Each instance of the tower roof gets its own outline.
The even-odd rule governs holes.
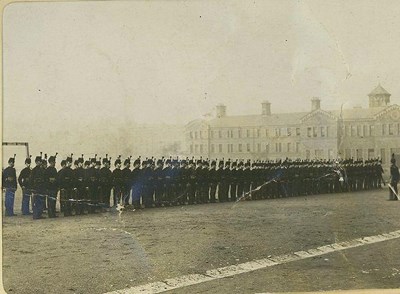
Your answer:
[[[379,83],[378,86],[367,96],[383,95],[392,95],[384,89]]]

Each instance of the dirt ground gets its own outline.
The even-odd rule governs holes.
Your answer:
[[[387,201],[388,193],[386,189],[372,191],[342,194],[336,194],[231,203],[223,203],[148,209],[119,213],[113,212],[63,218],[36,220],[20,214],[20,194],[16,199],[16,217],[3,218],[3,288],[9,293],[102,293],[193,273],[203,273],[207,270],[233,264],[315,248],[324,245],[389,232],[400,229],[400,201]],[[377,288],[400,288],[400,240],[396,239],[302,260],[175,290],[174,293],[246,293]]]

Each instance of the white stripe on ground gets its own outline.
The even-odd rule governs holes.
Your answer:
[[[171,290],[198,284],[218,279],[220,279],[269,267],[290,262],[295,261],[339,251],[366,245],[398,238],[400,237],[400,230],[391,232],[380,235],[365,237],[337,243],[330,244],[305,251],[299,251],[289,254],[266,258],[261,259],[239,264],[214,269],[206,271],[204,274],[192,274],[168,279],[161,281],[105,293],[108,294],[159,293]]]

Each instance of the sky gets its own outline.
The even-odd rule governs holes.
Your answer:
[[[90,134],[91,142],[121,133],[135,123],[171,123],[182,124],[215,113],[215,105],[222,103],[226,105],[228,115],[261,113],[261,101],[269,100],[273,112],[310,111],[312,97],[320,97],[322,109],[339,109],[343,102],[346,108],[357,106],[368,107],[368,93],[379,83],[392,94],[392,103],[400,104],[400,72],[398,68],[400,61],[400,4],[396,1],[371,1],[365,0],[339,1],[246,0],[230,1],[96,1],[16,3],[9,4],[3,12],[3,141],[33,141],[38,145],[45,145],[53,150],[68,142],[84,142]]]

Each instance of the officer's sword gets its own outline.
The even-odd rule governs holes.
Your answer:
[[[400,197],[399,196],[394,189],[394,188],[389,182],[388,185],[391,191],[392,191],[396,198],[396,200],[399,200]]]

